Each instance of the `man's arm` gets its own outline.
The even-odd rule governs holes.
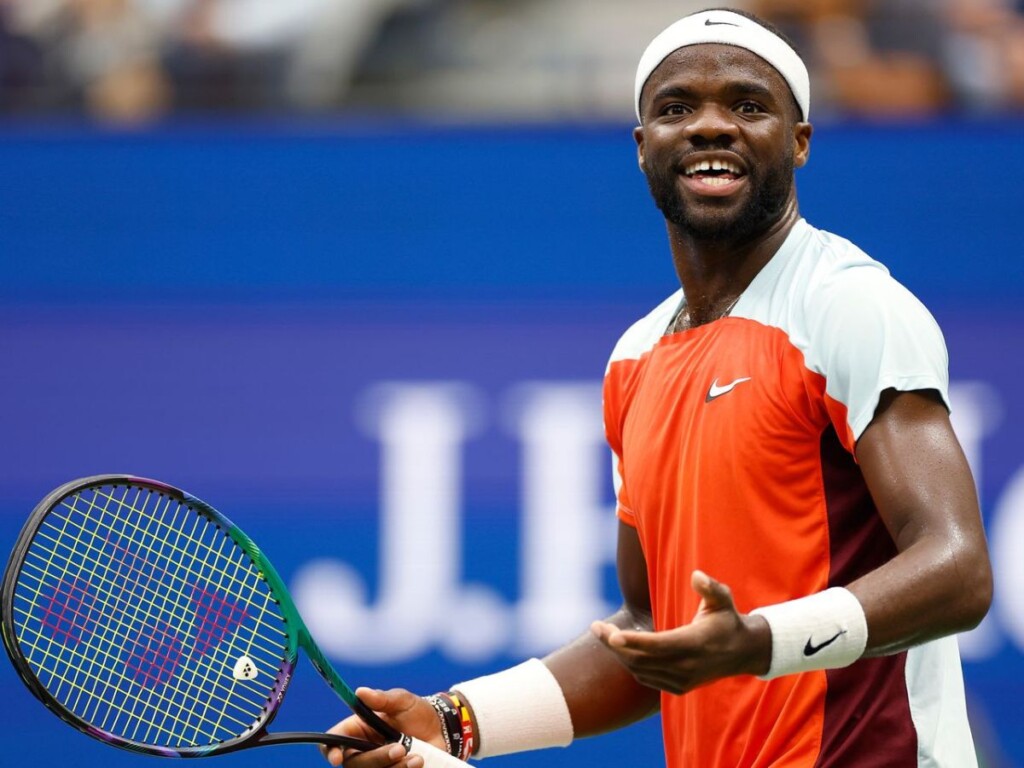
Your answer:
[[[986,614],[992,600],[992,575],[974,482],[961,447],[953,431],[946,408],[937,395],[931,391],[899,393],[888,389],[882,396],[874,419],[857,443],[856,456],[876,506],[900,553],[892,560],[848,586],[864,607],[869,629],[866,656],[887,655],[938,637],[974,628]]]
[[[628,725],[656,712],[661,704],[659,692],[638,682],[632,673],[591,633],[587,633],[543,659],[559,683],[568,705],[576,737],[595,735]],[[604,622],[622,629],[648,631],[653,630],[646,563],[637,532],[633,527],[619,522],[617,551],[617,574],[624,601],[623,607]]]
[[[976,627],[987,611],[992,597],[992,576],[973,478],[942,401],[934,392],[899,392],[888,390],[882,395],[873,420],[856,445],[856,455],[872,498],[897,547],[898,554],[887,563],[847,586],[864,609],[868,629],[865,656],[887,655],[935,638]],[[703,598],[701,610],[690,625],[660,632],[633,632],[595,624],[595,634],[645,683],[676,694],[732,674],[766,674],[771,656],[771,635],[762,616],[737,614],[727,587],[700,573],[694,573],[693,585]]]
[[[655,713],[659,709],[660,692],[640,683],[592,633],[587,633],[543,659],[562,691],[576,737],[594,735],[625,726]],[[617,550],[617,569],[624,606],[603,624],[624,629],[651,631],[652,625],[646,563],[635,528],[620,523]],[[421,697],[402,689],[387,691],[360,689],[357,693],[366,703],[402,732],[444,749],[438,718],[431,706]],[[361,755],[351,751],[345,757],[345,765],[352,768],[421,768],[422,758],[406,754],[397,745],[389,745]],[[350,716],[329,730],[333,733],[371,739],[375,736],[356,716]],[[341,765],[342,750],[335,748],[324,751],[331,765]],[[478,742],[486,744],[487,732],[477,727]],[[467,703],[472,714],[472,698]]]

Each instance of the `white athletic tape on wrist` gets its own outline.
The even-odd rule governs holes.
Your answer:
[[[807,597],[756,609],[750,613],[763,616],[768,621],[772,637],[772,654],[770,670],[761,679],[769,679],[788,674],[847,666],[861,657],[866,647],[868,634],[865,614],[859,601],[848,589],[836,587]]]
[[[424,758],[424,768],[467,768],[468,764],[450,755],[428,743],[412,737],[409,753],[419,755]]]
[[[460,693],[469,704],[475,717],[479,747],[474,757],[481,758],[550,747],[563,747],[572,742],[574,734],[570,713],[560,686],[551,671],[538,659],[531,659],[507,670],[454,685],[452,689]]]
[[[805,64],[797,52],[781,38],[756,22],[742,15],[728,11],[708,11],[692,14],[672,24],[655,37],[641,57],[635,79],[635,104],[637,120],[641,120],[640,100],[644,84],[656,68],[670,55],[681,48],[698,44],[713,43],[730,45],[747,49],[772,65],[787,82],[802,112],[802,120],[809,119],[810,97],[809,75]]]

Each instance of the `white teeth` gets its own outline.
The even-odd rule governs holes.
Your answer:
[[[692,175],[700,172],[713,171],[724,171],[739,176],[742,172],[738,166],[728,161],[716,159],[712,161],[705,160],[693,163],[684,167],[684,172],[688,175]]]

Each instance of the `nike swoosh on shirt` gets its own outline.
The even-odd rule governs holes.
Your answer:
[[[711,19],[705,19],[705,26],[721,25],[725,25],[738,27],[739,25],[733,23],[712,21]]]
[[[742,377],[720,387],[716,378],[711,385],[706,396],[705,402],[710,402],[715,399],[730,392],[740,384],[751,380],[751,377]]]
[[[846,630],[842,630],[828,640],[818,645],[812,645],[812,638],[809,638],[804,649],[804,656],[809,657],[817,653],[817,652],[830,645],[843,635],[846,634]]]

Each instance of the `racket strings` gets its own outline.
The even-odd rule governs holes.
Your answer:
[[[181,654],[181,644],[176,635],[170,631],[166,623],[160,624],[151,613],[147,613],[148,622],[139,631],[139,635],[148,642],[144,644],[139,642],[139,637],[132,640],[125,663],[127,669],[132,672],[137,681],[144,683],[161,683],[172,674]],[[113,617],[128,604],[144,606],[150,603],[137,601],[138,595],[129,591],[109,593],[116,598],[113,605],[106,604],[107,614]],[[124,576],[116,557],[111,562],[118,563],[119,567],[114,570],[114,576],[120,577]],[[121,583],[129,589],[133,586],[131,582]],[[138,737],[137,732],[126,734],[132,738]],[[109,724],[104,721],[99,724],[105,728]],[[122,621],[113,626],[125,626]],[[146,647],[146,653],[142,652],[142,647]],[[92,575],[98,575],[94,569]],[[124,600],[124,605],[120,604],[120,600]]]
[[[209,520],[190,506],[140,487],[99,487],[67,498],[47,519],[30,546],[15,590],[18,637],[26,660],[49,693],[76,716],[102,730],[133,741],[171,747],[211,745],[237,736],[257,724],[274,690],[275,676],[286,654],[287,635],[279,606],[247,554]],[[236,677],[232,671],[237,660],[245,658],[257,672],[257,680]]]
[[[144,579],[126,579],[126,583],[137,590],[134,596],[151,602],[165,599],[162,583],[168,581],[179,590],[200,591],[214,601],[226,602],[214,592],[207,592],[193,581],[189,581],[185,576],[206,579],[211,575],[192,568],[183,568],[176,572],[163,572],[163,582],[148,577]],[[60,554],[52,551],[45,554],[30,549],[23,566],[42,573],[55,554]],[[110,554],[105,547],[107,542],[83,542],[75,552],[98,560],[107,558]],[[37,533],[37,538],[50,542],[55,549],[61,546],[61,536],[66,535],[66,530],[59,530],[49,522],[44,522]],[[259,609],[261,602],[247,602],[240,596],[234,604],[238,610]],[[270,634],[276,633],[283,640],[287,634],[284,630],[269,624],[266,628]],[[236,590],[246,585],[242,580],[232,578],[226,587]],[[142,545],[138,549],[153,555],[159,554],[155,549]],[[73,617],[85,619],[81,612],[70,608]],[[114,599],[127,602],[128,598],[118,594]],[[125,574],[115,573],[116,581],[125,578]],[[136,526],[133,534],[140,535],[144,532]],[[62,634],[67,634],[68,630],[56,628]],[[52,534],[45,533],[43,529],[51,529]],[[79,534],[86,533],[79,525]],[[80,581],[77,590],[83,591]],[[274,643],[274,649],[278,648],[280,643]]]
[[[139,629],[122,619],[116,620],[118,613],[133,603],[120,594],[113,603],[105,602],[101,608],[108,621],[97,636],[120,641],[116,643],[91,643],[82,651],[70,651],[71,661],[99,663],[95,675],[106,674],[108,684],[110,673],[122,662],[131,676],[144,687],[167,682],[175,673],[182,654],[182,643],[179,636],[169,624],[160,622],[151,612],[144,612],[148,622]],[[55,666],[66,660],[59,653],[35,647],[51,664],[52,677],[47,685],[59,698],[61,684],[71,686],[78,694],[74,701],[64,700],[63,704],[87,720],[110,732],[120,733],[117,721],[109,722],[110,715],[131,713],[115,703],[107,711],[107,717],[99,721],[98,707],[107,699],[96,697],[92,711],[77,712],[81,693],[94,693],[92,689],[79,684],[78,678],[56,677]],[[139,737],[138,726],[144,723],[143,718],[137,718],[135,728],[121,735],[134,739]],[[173,731],[150,721],[149,726],[160,728],[166,735],[173,735]],[[32,614],[16,606],[14,611],[27,618]],[[247,727],[249,723],[229,717],[237,725]],[[141,740],[150,741],[152,736],[147,732]],[[78,673],[85,672],[80,665],[72,670]],[[249,686],[254,693],[263,694],[262,690]],[[125,658],[117,657],[120,652],[128,652]],[[176,717],[178,726],[187,722]],[[214,737],[200,728],[199,733]],[[62,632],[63,637],[71,637],[70,633]],[[123,673],[120,680],[114,682],[125,682]],[[249,714],[248,707],[241,714]],[[58,687],[53,691],[55,679]],[[174,690],[180,693],[180,685]]]
[[[128,654],[124,664],[130,670],[133,666],[133,656],[134,658],[134,676],[137,680],[141,677],[155,677],[146,673],[154,669],[159,662],[157,659],[150,659],[147,668],[142,667],[143,660],[140,651],[140,644],[137,637],[130,646],[121,646],[121,650]],[[148,625],[143,625],[139,632],[140,636],[145,639],[150,653],[160,654],[165,660],[171,657],[166,648],[162,648],[160,644],[154,646],[153,638],[173,641],[174,636],[168,631],[166,623],[162,628],[158,624],[155,630],[149,629]],[[113,618],[119,615],[117,611],[124,607],[116,603],[112,605],[107,602],[104,607],[106,608],[105,614]],[[91,574],[93,577],[98,576],[100,572],[94,569]],[[110,724],[104,721],[100,723],[106,728]],[[116,626],[122,626],[125,622],[119,621]],[[86,717],[91,718],[90,712],[85,712]],[[68,702],[73,709],[75,702]],[[128,733],[127,736],[134,736],[138,734]],[[99,648],[92,648],[93,651],[102,650]],[[114,594],[124,597],[119,592]],[[108,623],[107,629],[112,625]],[[70,683],[74,683],[73,679],[69,681]],[[116,569],[112,573],[117,574]],[[58,696],[61,691],[57,690]],[[145,673],[140,676],[140,672]],[[180,653],[180,649],[176,654]]]
[[[154,674],[155,669],[167,670],[167,665],[158,665],[154,660],[146,659],[138,651],[142,644],[136,642],[133,651],[127,659],[127,666],[136,672],[136,678],[141,677],[149,678],[155,682],[162,682],[159,674]],[[201,654],[206,653],[215,637],[213,632],[204,628],[204,624],[197,610],[197,651]],[[123,595],[117,595],[114,599],[103,604],[104,612],[114,617],[135,601]],[[127,625],[124,621],[109,624],[104,627],[110,636],[120,641],[120,647],[124,647],[131,638],[124,630]],[[166,631],[161,632],[158,617],[151,611],[144,614],[151,621],[150,625],[158,628],[156,632],[151,632],[150,639],[162,636],[172,644],[174,636]],[[95,622],[95,615],[72,609],[74,617],[79,626],[86,624],[86,632]],[[81,629],[61,629],[57,630],[62,638],[73,638],[77,641],[81,639]],[[270,648],[263,644],[254,641],[253,645],[270,654],[280,653],[280,648]],[[15,611],[25,616],[30,615],[28,611],[15,605]],[[25,566],[42,574],[42,570],[27,561]],[[89,651],[104,653],[106,649],[99,647],[90,647]],[[108,664],[113,663],[115,659],[108,654],[104,660]],[[48,625],[45,614],[42,623],[48,630],[52,625],[51,621]],[[228,628],[219,625],[220,635],[225,634]],[[152,601],[154,595],[143,596],[143,600]],[[181,616],[187,615],[187,610],[181,609]],[[180,642],[176,652],[180,655]],[[57,660],[58,656],[51,656],[51,660]]]
[[[147,653],[157,654],[160,658],[145,660],[140,652],[140,644],[136,642],[128,653],[126,663],[130,669],[134,659],[135,675],[137,680],[140,676],[139,672],[142,672],[144,677],[157,677],[152,674],[153,670],[160,668],[166,669],[168,660],[173,655],[168,651],[172,649],[174,657],[180,656],[180,649],[173,650],[175,645],[180,645],[180,641],[175,644],[174,637],[166,628],[162,628],[158,624],[154,630],[145,625],[140,632],[147,641]],[[116,576],[124,575],[119,563],[119,568],[112,569],[112,573]],[[128,733],[129,737],[138,737],[138,733]],[[161,682],[157,678],[147,682]],[[123,607],[115,604],[113,608],[117,609]],[[154,645],[154,638],[163,643],[158,642]],[[177,658],[173,658],[173,663],[177,663]],[[167,645],[171,645],[171,649],[167,649]],[[131,583],[125,586],[131,587]],[[116,562],[116,552],[114,561]]]
[[[203,517],[196,515],[194,530],[187,533],[176,527],[176,523],[153,517],[146,524],[155,529],[152,535],[142,525],[127,518],[121,521],[127,528],[127,541],[136,549],[136,553],[129,553],[125,545],[116,546],[130,558],[143,559],[147,554],[158,556],[162,553],[158,547],[171,538],[183,548],[191,546],[212,553],[213,547],[208,541],[197,538],[196,529],[221,533],[219,529]],[[187,586],[187,577],[208,578],[209,572],[198,566],[206,565],[208,569],[215,569],[220,563],[204,564],[192,559],[175,564],[177,568],[166,573],[167,577]],[[44,521],[37,536],[41,535],[52,543],[54,548],[67,545],[65,529]],[[249,587],[249,579],[230,577],[227,587],[240,590]],[[79,549],[69,550],[75,554],[96,554],[100,549],[93,548],[92,553]],[[230,557],[221,554],[220,558],[227,565],[234,564]],[[106,500],[107,494],[96,488],[97,495]],[[45,527],[54,532],[48,536],[41,531]],[[150,537],[157,547],[147,542],[145,537]],[[79,533],[85,533],[86,529],[79,524]],[[232,551],[238,548],[228,539]],[[70,497],[72,504],[81,497]],[[174,501],[168,498],[168,505]],[[69,505],[69,511],[76,511]],[[90,521],[86,519],[84,524],[88,525]],[[221,575],[227,575],[222,569]],[[109,501],[116,501],[110,496]],[[63,503],[68,506],[68,499]],[[206,524],[200,528],[200,523]]]

